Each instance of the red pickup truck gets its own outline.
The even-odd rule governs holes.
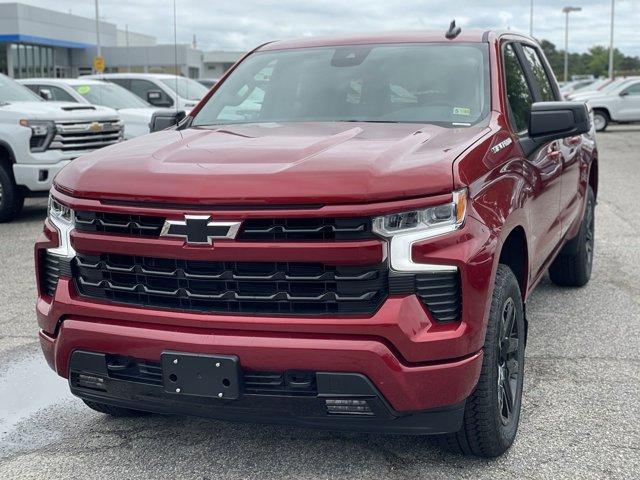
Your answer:
[[[71,163],[56,176],[43,232],[35,245],[38,285],[37,313],[42,349],[49,364],[92,409],[112,415],[132,415],[147,412],[189,414],[244,421],[288,423],[321,428],[436,435],[441,442],[458,451],[483,456],[499,456],[514,442],[521,409],[527,324],[524,308],[529,295],[548,269],[556,285],[577,287],[587,283],[591,273],[598,174],[597,153],[589,111],[583,103],[562,102],[557,83],[538,44],[530,37],[502,31],[458,31],[416,32],[273,42],[255,49],[238,62],[189,115],[172,127],[85,155]],[[178,118],[156,116],[153,130]]]

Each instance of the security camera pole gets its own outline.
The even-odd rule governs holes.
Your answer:
[[[564,65],[564,81],[567,82],[568,80],[568,40],[569,18],[569,12],[575,12],[583,10],[581,7],[565,6],[561,11],[566,14],[565,29],[565,42]]]

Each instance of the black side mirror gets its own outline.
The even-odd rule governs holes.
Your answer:
[[[583,134],[588,132],[591,128],[587,105],[580,102],[538,102],[533,104],[530,110],[528,136],[520,141],[527,156],[543,144],[554,140]]]
[[[625,97],[629,95],[629,92],[627,91],[623,91],[619,93],[620,98],[621,97]]]
[[[149,126],[150,132],[155,132],[169,128],[178,124],[186,117],[186,113],[182,110],[178,111],[171,110],[169,111],[162,111],[154,112],[151,119]]]
[[[53,98],[52,92],[48,89],[40,89],[39,92],[40,97],[45,100],[48,101],[52,100]]]

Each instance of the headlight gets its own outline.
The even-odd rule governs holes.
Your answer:
[[[19,121],[21,126],[30,128],[31,130],[30,150],[33,152],[45,151],[51,142],[55,133],[55,124],[51,121],[36,121],[23,119]]]
[[[48,207],[48,217],[51,223],[55,226],[59,233],[59,246],[47,250],[52,254],[70,258],[75,256],[75,251],[71,245],[70,234],[75,225],[75,215],[73,210],[69,207],[63,204],[50,195]]]
[[[456,271],[456,266],[421,264],[412,261],[412,248],[414,243],[430,238],[452,232],[462,227],[466,216],[467,198],[467,190],[463,189],[453,192],[451,202],[418,210],[391,214],[375,218],[373,222],[373,231],[379,235],[389,239],[390,243],[389,254],[392,269],[398,271]]]

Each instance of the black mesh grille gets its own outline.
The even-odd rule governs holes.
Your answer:
[[[216,262],[167,259],[109,254],[97,256],[77,255],[75,267],[75,278],[79,291],[84,296],[143,306],[214,313],[323,315],[328,314],[374,314],[387,296],[387,269],[385,264],[362,266],[330,266],[314,263],[258,262]]]
[[[352,240],[374,238],[371,228],[371,218],[362,218],[291,218],[269,219],[247,219],[243,223],[237,239],[248,241],[301,241]],[[83,231],[118,234],[123,235],[151,237],[159,237],[165,217],[132,215],[127,214],[84,211],[76,211],[76,229]]]
[[[458,272],[447,272],[445,273],[421,274],[415,276],[415,292],[438,322],[450,322],[459,320],[461,312],[461,298],[460,281]]]

